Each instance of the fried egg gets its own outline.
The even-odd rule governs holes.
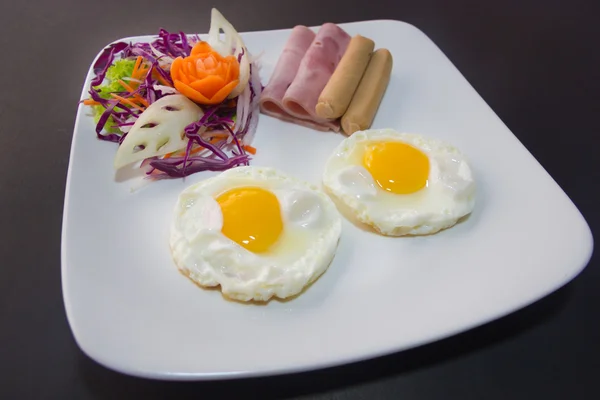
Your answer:
[[[223,294],[230,298],[241,301],[266,301],[274,296],[283,299],[296,295],[325,272],[334,257],[341,231],[341,218],[331,199],[315,186],[294,178],[272,168],[246,166],[231,169],[186,188],[179,196],[175,209],[171,231],[170,244],[173,259],[181,272],[199,285],[205,287],[220,286]]]
[[[392,236],[432,234],[456,224],[459,219],[472,212],[475,202],[475,185],[471,169],[463,154],[452,145],[416,134],[400,133],[390,129],[360,131],[345,139],[334,151],[327,161],[323,174],[323,184],[328,193],[353,217],[384,235]]]

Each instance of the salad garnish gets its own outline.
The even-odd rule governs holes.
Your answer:
[[[90,84],[89,98],[81,101],[92,110],[96,124],[96,134],[99,139],[120,144],[113,163],[116,169],[141,161],[140,167],[147,169],[147,173],[151,178],[182,177],[205,170],[220,171],[240,165],[249,165],[250,156],[257,152],[251,145],[256,129],[259,114],[258,101],[263,89],[258,73],[258,66],[239,35],[218,10],[212,8],[211,25],[206,42],[197,35],[188,35],[161,30],[152,42],[116,42],[104,49],[93,66],[94,76]]]

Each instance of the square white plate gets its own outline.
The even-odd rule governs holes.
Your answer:
[[[414,26],[394,20],[341,24],[352,35],[361,33],[392,52],[395,60],[391,82],[373,125],[424,134],[453,143],[469,156],[478,184],[478,200],[472,216],[457,226],[433,236],[410,238],[387,238],[363,231],[345,220],[337,254],[328,271],[300,297],[288,302],[271,301],[268,305],[246,305],[224,300],[218,290],[202,290],[178,272],[169,253],[168,239],[171,214],[178,194],[184,188],[215,173],[199,173],[184,179],[160,181],[139,188],[140,178],[129,179],[115,174],[112,168],[116,145],[96,140],[93,122],[83,106],[79,107],[73,138],[65,199],[62,239],[62,280],[67,316],[77,342],[84,352],[104,366],[132,375],[169,379],[207,379],[274,374],[336,365],[402,350],[455,334],[510,313],[554,291],[577,275],[590,259],[593,243],[588,225],[568,197],[492,111],[435,44]],[[343,138],[340,134],[317,132],[261,115],[255,142],[258,152],[252,165],[272,166],[309,181],[318,182],[327,156]],[[247,46],[254,55],[263,52],[261,76],[265,85],[289,34],[289,30],[243,33]],[[86,98],[91,72],[86,79],[82,98]]]

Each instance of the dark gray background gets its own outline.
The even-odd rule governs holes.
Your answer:
[[[89,64],[102,46],[120,37],[156,33],[159,27],[190,32],[207,32],[210,6],[216,5],[239,31],[290,28],[297,24],[313,25],[385,18],[407,21],[422,29],[447,55],[509,127],[573,199],[596,234],[600,227],[599,198],[600,32],[598,1],[501,1],[453,0],[388,1],[258,0],[202,1],[81,0],[29,1],[2,1],[0,16],[1,65],[0,108],[0,227],[0,398],[96,399],[133,398],[188,398],[419,399],[600,399],[598,376],[600,372],[600,262],[597,252],[581,275],[558,292],[517,313],[464,334],[413,350],[344,367],[282,377],[211,383],[176,383],[149,381],[124,376],[101,367],[81,353],[73,339],[65,317],[60,284],[60,235],[65,180],[76,105]]]

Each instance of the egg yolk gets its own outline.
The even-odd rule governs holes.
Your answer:
[[[218,196],[216,200],[220,206],[223,218],[222,234],[252,252],[259,253],[267,251],[278,239],[283,229],[283,224],[279,202],[277,198],[272,192],[257,187],[245,187],[232,189]]]
[[[428,158],[423,152],[412,146],[401,142],[382,142],[373,144],[367,147],[363,159],[363,165],[369,171],[376,182],[383,190],[396,194],[408,194],[416,192],[423,188],[427,185],[430,167]]]

